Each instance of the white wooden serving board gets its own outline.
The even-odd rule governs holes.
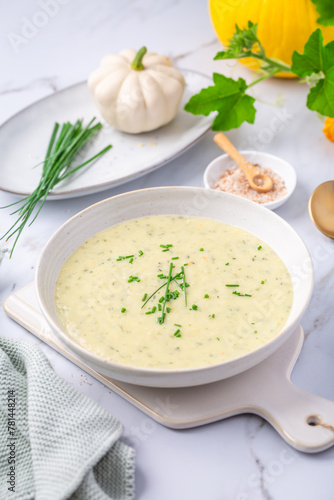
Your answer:
[[[10,296],[3,306],[8,315],[31,332],[88,373],[158,422],[168,427],[176,429],[188,428],[206,424],[242,413],[253,413],[265,418],[292,447],[305,452],[318,452],[328,448],[334,444],[334,402],[303,391],[291,383],[290,375],[301,349],[304,337],[302,329],[300,325],[282,347],[260,364],[234,377],[210,384],[191,388],[165,389],[142,387],[113,380],[97,372],[76,358],[58,341],[45,322],[39,308],[34,283],[30,284]],[[326,424],[331,428],[314,425],[314,421]]]

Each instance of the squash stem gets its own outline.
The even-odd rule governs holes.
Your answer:
[[[131,68],[135,70],[140,71],[144,69],[144,67],[142,63],[143,58],[147,51],[147,48],[144,46],[138,51],[132,63],[131,64]]]

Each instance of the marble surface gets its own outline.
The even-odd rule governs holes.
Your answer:
[[[333,464],[334,448],[316,455],[307,455],[291,449],[266,422],[257,416],[245,415],[186,431],[170,430],[154,422],[9,319],[1,309],[0,316],[1,335],[26,340],[42,348],[57,373],[122,421],[124,425],[124,439],[137,448],[137,498],[147,500],[187,499],[234,500],[291,500],[296,498],[332,500],[334,488]],[[168,55],[177,67],[195,69],[207,74],[218,71],[252,80],[252,74],[238,64],[211,61],[220,47],[211,27],[205,1],[177,0],[111,0],[50,0],[28,1],[19,0],[7,4],[0,21],[1,44],[0,115],[1,123],[26,106],[67,86],[85,79],[104,54],[125,48],[146,45],[152,50]],[[305,104],[307,86],[291,81],[274,80],[260,84],[253,89],[258,111],[255,123],[227,133],[239,148],[251,148],[279,155],[294,165],[298,178],[297,188],[291,199],[276,211],[298,231],[305,242],[314,261],[315,285],[312,300],[302,321],[306,334],[306,340],[292,376],[293,382],[303,389],[334,401],[334,318],[333,314],[334,276],[334,242],[321,234],[313,225],[307,213],[308,197],[318,184],[333,177],[334,144],[329,142],[322,133],[322,123],[316,114],[307,110]],[[163,168],[137,180],[106,192],[69,200],[48,202],[34,224],[23,233],[11,261],[5,258],[0,269],[0,299],[1,305],[9,294],[33,280],[36,266],[41,249],[53,232],[73,214],[95,202],[118,193],[149,186],[172,185],[188,185],[201,186],[203,173],[207,164],[220,153],[209,132],[199,144]],[[1,234],[11,222],[8,210],[0,210]],[[0,207],[16,200],[0,190]],[[304,273],[302,264],[296,272]],[[7,245],[2,240],[0,249]]]

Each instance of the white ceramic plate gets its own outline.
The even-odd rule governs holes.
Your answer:
[[[280,176],[284,180],[287,192],[284,196],[275,200],[261,204],[263,206],[272,210],[277,208],[287,201],[290,197],[295,189],[297,180],[296,173],[291,164],[279,157],[274,155],[259,151],[239,151],[249,162],[263,166],[269,167],[272,171]],[[215,184],[225,170],[235,165],[235,163],[226,153],[214,159],[210,164],[209,164],[204,173],[204,184],[206,188],[214,189]]]
[[[163,166],[195,144],[210,129],[212,117],[195,116],[182,109],[191,96],[211,83],[211,79],[199,73],[187,70],[182,72],[186,80],[186,87],[177,116],[171,123],[152,132],[132,135],[117,131],[103,121],[99,115],[85,82],[74,85],[39,101],[26,108],[11,118],[0,127],[1,172],[0,189],[19,195],[29,195],[38,184],[42,166],[33,167],[44,159],[45,154],[55,121],[62,123],[68,121],[73,122],[82,117],[86,125],[95,115],[104,125],[98,136],[80,158],[80,163],[91,157],[110,143],[113,147],[93,164],[89,165],[61,183],[48,197],[53,200],[79,196],[101,191],[122,184]]]

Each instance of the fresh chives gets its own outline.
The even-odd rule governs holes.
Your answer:
[[[125,313],[126,312],[126,308],[123,307],[121,310],[121,313]]]
[[[226,287],[239,287],[239,284],[225,284]]]
[[[174,333],[173,335],[176,337],[181,337],[180,329],[177,329]]]
[[[144,308],[144,307],[149,300],[162,288],[165,286],[166,286],[167,282],[166,282],[153,292],[146,300],[142,306],[141,309]],[[164,300],[162,296],[159,300],[160,303]]]
[[[185,275],[184,266],[182,266],[181,269],[182,273],[183,287],[184,294],[185,300],[185,306],[187,306],[187,298],[186,285],[187,285],[185,281]]]
[[[162,307],[162,312],[160,318],[159,317],[161,325],[164,321],[165,317],[165,313],[164,313],[166,305],[167,300],[167,296],[169,292],[169,286],[170,284],[173,267],[173,265],[171,262],[170,265],[169,270],[165,293],[163,304]]]
[[[190,310],[197,310],[198,308],[199,307],[195,304],[193,304]]]
[[[180,258],[178,257],[173,257],[172,260],[178,260]]]
[[[138,253],[139,257],[143,255],[143,251],[141,250],[140,249]]]
[[[204,248],[200,248],[200,251],[204,251]]]
[[[65,123],[60,127],[59,123],[55,123],[48,146],[40,180],[36,188],[31,194],[20,200],[1,208],[7,208],[17,204],[21,204],[20,208],[11,213],[11,215],[18,214],[16,221],[0,239],[6,238],[6,241],[16,234],[13,246],[11,250],[10,257],[11,257],[19,237],[29,220],[29,226],[33,223],[39,214],[45,202],[47,197],[55,186],[68,177],[109,150],[113,146],[109,145],[91,158],[75,167],[71,168],[72,162],[79,152],[91,137],[97,133],[102,127],[102,123],[97,123],[93,125],[95,118],[93,118],[86,127],[82,126],[83,120],[77,120],[73,125],[69,122]],[[41,203],[34,216],[33,213],[39,200]]]
[[[147,293],[145,293],[142,299],[142,301],[145,301],[147,297]]]
[[[262,279],[261,284],[264,284],[266,282],[263,280]]]
[[[181,327],[183,325],[178,324],[174,324],[174,326]]]
[[[260,246],[258,246],[257,250],[261,250],[262,248],[261,244]]]
[[[205,293],[204,298],[209,298],[209,296],[210,295],[206,294]]]

